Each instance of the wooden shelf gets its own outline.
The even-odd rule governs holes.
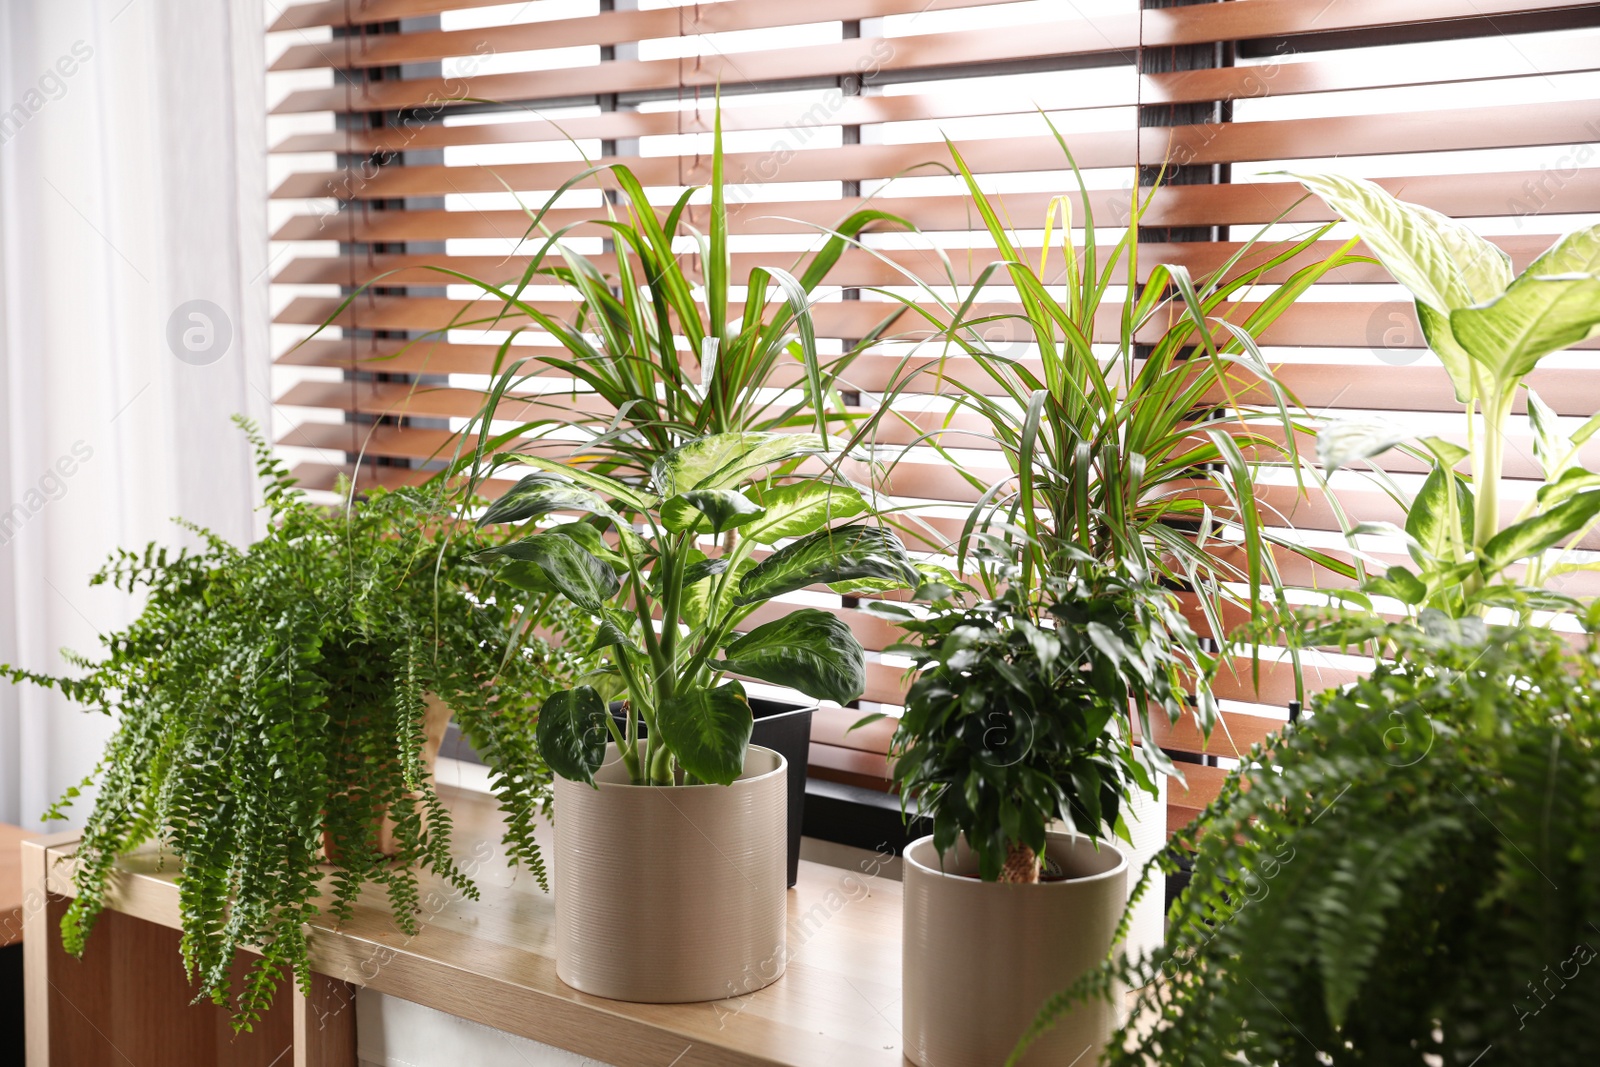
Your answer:
[[[408,938],[394,924],[381,890],[371,892],[342,927],[314,925],[311,940],[313,965],[320,978],[311,1004],[284,985],[274,1015],[292,998],[294,1063],[303,1067],[354,1067],[353,987],[366,987],[621,1067],[899,1067],[901,886],[872,869],[849,870],[802,861],[797,886],[789,892],[788,966],[784,978],[759,992],[719,1002],[684,1005],[639,1005],[605,1000],[569,989],[555,974],[553,901],[527,872],[510,870],[504,862],[500,819],[489,796],[441,787],[454,815],[456,853],[482,892],[480,901],[469,901],[438,879],[423,877],[419,935]],[[58,930],[46,928],[62,908],[40,909],[28,933],[30,1067],[88,1066],[49,1048],[50,1022],[45,1004],[63,993],[50,967],[62,967]],[[109,900],[118,915],[175,931],[178,919],[174,864],[150,850],[126,858]],[[33,843],[25,854],[24,882],[46,884],[50,895],[71,896],[74,837],[58,836]],[[205,1050],[189,1063],[233,1063],[228,1054]],[[268,1019],[257,1031],[288,1034],[288,1023]],[[177,967],[174,960],[149,960],[149,966]],[[85,963],[96,959],[96,928]],[[184,1007],[185,1012],[217,1012],[213,1007]]]

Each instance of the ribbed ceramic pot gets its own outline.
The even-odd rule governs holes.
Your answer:
[[[786,962],[786,842],[787,778],[784,758],[768,749],[750,745],[741,777],[729,786],[699,785],[667,788],[631,785],[614,743],[596,777],[598,788],[558,778],[555,785],[555,849],[553,879],[556,913],[557,975],[570,986],[598,996],[632,1002],[669,1003],[715,1000],[750,993],[780,978]]]
[[[1002,1063],[1049,997],[1066,988],[1107,956],[1126,901],[1127,860],[1115,846],[1076,835],[1051,833],[1045,852],[1067,878],[1028,886],[978,881],[976,857],[962,840],[941,859],[930,835],[913,842],[905,851],[903,869],[903,1033],[906,1056],[921,1067],[993,1067]],[[1094,1063],[1119,1022],[1113,1005],[1097,1003],[1078,1007],[1033,1045],[1023,1062],[1030,1067],[1063,1067]]]

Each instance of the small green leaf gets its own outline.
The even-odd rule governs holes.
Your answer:
[[[793,688],[813,698],[846,704],[860,697],[865,689],[866,678],[863,651],[847,624],[834,615],[817,609],[802,608],[751,631],[727,646],[725,660],[717,664],[720,669]]]
[[[836,521],[855,517],[866,511],[866,504],[860,493],[851,486],[818,480],[807,480],[771,489],[763,494],[762,500],[767,512],[747,527],[744,536],[760,544],[770,545],[784,539],[808,535],[828,526]]]
[[[596,630],[595,637],[588,650],[591,654],[605,648],[620,646],[626,647],[631,644],[630,638],[623,628],[610,618],[604,618],[599,624]]]
[[[1600,475],[1575,467],[1567,470],[1557,479],[1539,488],[1535,497],[1541,508],[1548,510],[1568,499],[1579,492],[1600,487]]]
[[[702,558],[685,567],[683,584],[687,587],[724,572],[728,566],[728,560],[724,557],[716,558]]]
[[[1484,545],[1482,553],[1486,565],[1496,570],[1501,570],[1513,563],[1535,556],[1582,529],[1600,512],[1600,490],[1577,494],[1549,511],[1505,528],[1497,533]]]
[[[1419,443],[1430,452],[1441,466],[1447,468],[1453,468],[1459,463],[1470,455],[1468,450],[1452,442],[1436,436],[1427,436],[1419,439]]]
[[[732,783],[742,773],[745,755],[753,727],[753,715],[742,686],[734,680],[714,689],[693,687],[682,690],[662,702],[657,715],[657,724],[661,738],[686,771],[705,782],[724,785]]]
[[[820,532],[785,546],[754,567],[741,581],[736,604],[748,604],[758,602],[817,583],[829,584],[870,577],[891,580],[901,587],[911,588],[918,584],[919,577],[904,548],[894,535],[878,527],[862,525],[850,525]]]
[[[1427,586],[1412,571],[1400,566],[1395,566],[1388,569],[1384,578],[1371,583],[1374,592],[1393,597],[1409,605],[1420,605],[1427,596]]]
[[[583,685],[553,694],[542,705],[536,725],[536,736],[541,754],[552,771],[570,780],[593,784],[595,771],[603,764],[608,739],[607,710],[595,688]]]
[[[661,522],[669,531],[678,532],[693,529],[697,532],[708,532],[715,535],[750,523],[760,518],[765,509],[737,491],[729,489],[692,489],[671,497],[664,502],[660,511]]]
[[[542,532],[522,540],[488,550],[484,554],[525,562],[536,566],[550,585],[579,607],[592,614],[599,614],[604,602],[616,595],[620,587],[616,572],[610,565],[592,555],[570,538],[553,532]]]

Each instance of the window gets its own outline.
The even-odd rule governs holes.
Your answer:
[[[522,205],[537,206],[587,159],[629,157],[660,204],[709,177],[710,119],[720,85],[735,201],[736,273],[765,262],[786,265],[865,198],[918,224],[923,234],[874,233],[867,241],[913,271],[932,267],[935,245],[968,277],[989,260],[942,146],[947,133],[1025,230],[1066,183],[1046,117],[1068,138],[1107,222],[1165,163],[1169,181],[1154,197],[1141,257],[1210,271],[1251,239],[1272,241],[1330,217],[1279,170],[1335,169],[1380,179],[1399,195],[1476,222],[1523,265],[1553,237],[1600,211],[1600,4],[1493,0],[1225,0],[1187,4],[1129,0],[722,0],[712,3],[609,0],[343,0],[287,8],[274,26],[276,217],[279,441],[314,487],[356,468],[364,484],[414,481],[470,413],[503,334],[459,330],[406,347],[477,293],[414,268],[445,263],[475,275],[513,274],[526,254]],[[1376,267],[1360,267],[1317,287],[1263,339],[1269,356],[1309,410],[1459,423],[1444,374],[1423,348],[1409,304]],[[833,351],[867,334],[893,305],[870,289],[904,282],[877,257],[854,251],[841,260],[817,317]],[[1236,756],[1282,720],[1295,692],[1291,671],[1268,663],[1258,690],[1247,671],[1223,680],[1229,735],[1211,744],[1212,755]],[[811,773],[853,783],[883,785],[885,731],[844,734],[857,711],[818,716]],[[891,491],[904,499],[948,504],[928,514],[950,521],[973,494],[929,449],[896,468]],[[1344,543],[1329,499],[1299,496],[1287,470],[1263,494],[1291,534],[1337,552]],[[1564,416],[1600,410],[1600,379],[1583,351],[1534,376],[1534,386]],[[1355,519],[1392,519],[1399,513],[1366,475],[1341,472],[1332,482],[1339,504]],[[1171,802],[1170,820],[1182,822],[1214,795],[1225,769],[1197,764]],[[861,359],[852,373],[866,408],[899,359],[893,343]],[[892,706],[902,689],[902,664],[874,656],[867,700]],[[595,217],[603,194],[591,186],[567,194],[552,219],[561,226]],[[312,342],[293,348],[356,287],[397,268]],[[1307,666],[1309,687],[1345,681],[1360,664],[1333,657]],[[572,382],[548,377],[520,403],[574,403]],[[869,649],[892,639],[884,625],[844,607]],[[974,469],[1002,467],[972,438],[949,442]],[[578,251],[603,254],[601,230],[581,227],[570,236]],[[926,394],[910,405],[934,423],[948,402]],[[1161,743],[1194,753],[1199,736],[1175,729]],[[1400,485],[1419,476],[1400,457],[1384,458]],[[1287,573],[1310,587],[1330,580],[1303,564]],[[568,296],[549,286],[531,294],[558,307]],[[1380,554],[1403,551],[1380,537],[1362,547]],[[516,346],[549,347],[550,339],[523,333]]]

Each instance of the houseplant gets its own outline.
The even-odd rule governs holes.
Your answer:
[[[912,656],[917,672],[890,749],[903,798],[933,820],[933,833],[910,845],[905,853],[904,1024],[906,1054],[921,1067],[1000,1062],[1047,998],[1106,957],[1127,897],[1126,859],[1109,838],[1126,834],[1122,804],[1135,788],[1154,792],[1154,760],[1134,743],[1133,720],[1141,720],[1148,737],[1150,708],[1175,720],[1184,713],[1192,678],[1210,669],[1171,592],[1128,564],[1113,569],[1074,554],[1074,571],[1022,585],[1019,546],[996,539],[980,554],[989,596],[948,595],[901,621],[915,641],[896,650]],[[1099,1049],[1118,1021],[1113,1005],[1097,1003],[1054,1030],[1029,1063],[1065,1063]]]
[[[1173,943],[1141,966],[1108,965],[1053,1002],[1034,1029],[1040,1033],[1063,1007],[1130,981],[1145,985],[1139,1016],[1159,1023],[1130,1029],[1111,1062],[1209,1064],[1234,1059],[1280,1063],[1480,1062],[1585,1063],[1600,1045],[1585,999],[1598,988],[1592,968],[1600,899],[1596,869],[1598,608],[1549,584],[1572,569],[1590,567],[1572,548],[1595,524],[1594,476],[1575,455],[1597,424],[1593,418],[1568,435],[1522,380],[1545,355],[1592,335],[1600,324],[1600,229],[1568,235],[1515,279],[1503,254],[1461,225],[1353,178],[1307,177],[1303,181],[1353,222],[1380,261],[1417,295],[1420,322],[1466,408],[1469,449],[1434,437],[1409,447],[1434,459],[1433,470],[1409,505],[1404,531],[1413,562],[1368,579],[1364,590],[1407,609],[1398,623],[1370,613],[1309,619],[1303,643],[1358,647],[1376,658],[1370,677],[1314,698],[1311,717],[1254,749],[1214,803],[1159,861],[1169,869],[1183,849],[1194,852],[1193,881],[1172,914]],[[1499,502],[1506,432],[1517,395],[1525,393],[1544,479],[1518,515]],[[1397,430],[1366,424],[1329,426],[1318,445],[1329,467],[1376,455],[1404,439]]]
[[[92,581],[146,594],[144,610],[126,629],[107,637],[103,661],[67,654],[80,677],[53,677],[3,667],[6,678],[54,687],[75,702],[119,719],[95,776],[100,791],[77,850],[76,895],[61,928],[67,950],[79,953],[103,906],[117,858],[151,841],[183,867],[179,884],[183,957],[202,994],[228,1004],[234,954],[245,947],[262,954],[231,1001],[236,1026],[247,1027],[266,1009],[283,970],[309,983],[305,923],[320,913],[347,917],[364,885],[385,887],[399,927],[414,934],[418,868],[427,868],[469,894],[476,893],[450,855],[450,817],[431,784],[431,759],[444,729],[438,711],[452,712],[476,743],[504,758],[497,793],[511,810],[547,803],[550,776],[515,729],[523,709],[573,671],[566,659],[512,626],[513,605],[493,599],[493,569],[477,557],[493,539],[451,526],[448,507],[421,491],[378,492],[329,511],[309,503],[252,425],[242,422],[255,449],[271,522],[263,539],[242,549],[198,528],[199,551],[120,551]],[[531,838],[512,836],[512,853],[544,874]],[[72,789],[53,812],[60,815],[80,790]]]
[[[500,578],[523,591],[556,593],[596,621],[599,668],[585,683],[551,694],[538,712],[539,750],[556,775],[557,974],[577,989],[617,999],[663,1002],[716,999],[758,988],[781,976],[784,956],[784,760],[749,743],[754,719],[741,682],[723,677],[730,672],[796,688],[812,698],[849,702],[863,693],[864,653],[846,624],[826,611],[798,607],[738,633],[750,615],[778,596],[820,583],[839,589],[916,585],[920,577],[895,536],[861,521],[835,525],[869,510],[858,489],[831,474],[780,483],[775,478],[823,451],[813,434],[710,435],[678,446],[654,461],[647,487],[536,455],[503,456],[538,468],[482,515],[482,524],[523,523],[523,536],[486,554],[504,560]],[[557,511],[589,516],[541,529],[538,521]],[[613,695],[626,701],[621,724],[606,708]]]
[[[843,402],[850,366],[888,328],[894,313],[837,357],[819,354],[811,306],[849,242],[869,227],[910,227],[884,210],[864,209],[850,215],[792,270],[766,265],[736,276],[730,245],[720,106],[714,123],[708,205],[695,205],[700,188],[689,188],[663,212],[652,205],[641,182],[625,163],[583,168],[529,215],[527,264],[503,279],[476,277],[443,267],[417,268],[475,288],[487,299],[467,303],[448,325],[408,342],[421,345],[454,329],[513,326],[484,395],[480,434],[467,436],[470,454],[454,457],[457,470],[481,470],[486,453],[512,446],[561,459],[581,456],[584,465],[635,485],[647,479],[657,457],[708,435],[813,430],[827,442],[831,433],[857,437],[868,416]],[[754,698],[756,743],[782,751],[789,762],[788,881],[792,885],[797,871],[812,705]],[[549,230],[545,216],[566,192],[590,182],[619,194],[599,220],[613,250],[606,260],[577,253],[564,238],[576,227]],[[576,298],[570,319],[552,313],[524,293],[530,286],[561,286]],[[535,417],[491,431],[492,415],[507,396],[534,407]],[[557,348],[523,349],[512,340],[530,325],[554,338]],[[532,393],[548,375],[575,381],[573,393]],[[361,294],[359,288],[330,317],[329,324]],[[366,284],[381,287],[393,271]],[[703,230],[692,224],[702,211]]]
[[[985,951],[961,921],[929,922],[928,897],[915,884],[967,895],[966,909],[997,909],[1001,917],[980,927],[989,944],[1033,944],[1065,923],[1019,907],[1029,892],[1072,910],[1066,886],[964,885],[917,861],[917,853],[942,853],[987,878],[1036,878],[1046,822],[1060,816],[1092,839],[1115,827],[1133,797],[1176,769],[1156,745],[1130,748],[1136,721],[1149,739],[1152,704],[1173,721],[1189,710],[1208,731],[1217,713],[1208,679],[1237,650],[1222,621],[1229,606],[1242,607],[1269,629],[1280,621],[1272,543],[1256,501],[1255,464],[1270,460],[1299,468],[1292,398],[1278,385],[1255,340],[1317,279],[1347,261],[1346,250],[1294,271],[1288,267],[1321,233],[1276,249],[1250,248],[1198,283],[1181,267],[1159,267],[1143,278],[1138,263],[1138,225],[1146,204],[1135,193],[1127,232],[1106,253],[1098,248],[1088,192],[1079,176],[1083,246],[1073,246],[1074,198],[1058,198],[1037,257],[1029,256],[953,145],[952,157],[1000,255],[946,298],[940,285],[908,275],[918,295],[900,298],[938,331],[934,344],[968,358],[977,373],[953,392],[953,402],[980,416],[979,437],[1003,456],[1010,478],[967,472],[977,498],[953,549],[967,565],[986,538],[1002,544],[1004,597],[990,589],[984,625],[974,625],[971,607],[940,606],[931,619],[907,616],[927,643],[895,744],[903,787],[933,807],[937,835],[909,852],[904,1013],[908,1052],[922,1064],[999,1062],[1058,979],[1087,967],[1086,958],[1018,962],[1015,977],[1033,982],[1024,989],[980,970],[934,966],[930,961]],[[1005,774],[991,774],[981,741],[970,734],[1006,700],[1043,708],[1059,732]],[[1039,1062],[1065,1062],[1108,1037],[1113,1015],[1087,1008]],[[1084,909],[1098,923],[1047,943],[1109,947],[1117,912]],[[1001,284],[1017,290],[1021,314],[995,316],[982,309],[987,291]],[[1102,331],[1119,285],[1133,295],[1116,316],[1115,344],[1108,352]],[[1219,644],[1205,653],[1180,608],[1179,593]],[[922,367],[911,363],[902,388],[944,375],[944,354]],[[1282,269],[1288,279],[1257,304],[1241,300],[1257,282]],[[1050,271],[1056,212],[1066,218],[1059,271]],[[1068,670],[1040,661],[1057,647],[1073,649]],[[1252,389],[1266,404],[1255,408],[1234,398]],[[941,449],[959,435],[933,434]],[[1225,536],[1235,551],[1216,551]]]

